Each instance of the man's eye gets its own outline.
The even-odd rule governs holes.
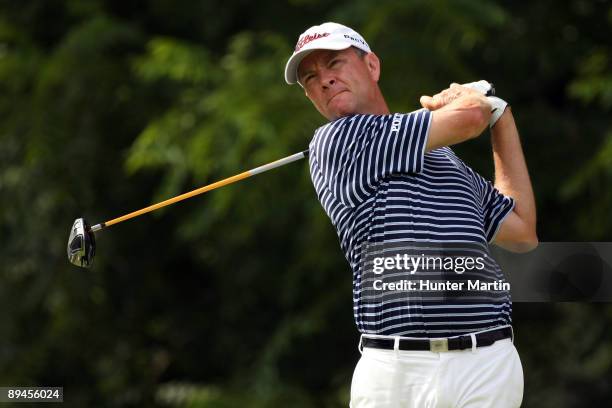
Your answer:
[[[337,65],[340,61],[339,59],[334,59],[330,61],[329,66],[329,67],[333,67]]]

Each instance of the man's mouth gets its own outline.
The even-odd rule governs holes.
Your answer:
[[[336,97],[341,94],[345,92],[348,92],[348,90],[343,90],[339,92],[334,95],[328,100],[327,104],[328,104]]]

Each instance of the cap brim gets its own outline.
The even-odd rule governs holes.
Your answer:
[[[323,46],[316,46],[308,47],[308,44],[301,50],[291,56],[287,62],[285,69],[285,79],[288,84],[294,84],[298,82],[297,73],[297,69],[304,58],[312,52],[318,50],[342,50],[351,47],[353,44],[343,41],[338,41],[336,42],[329,42]]]

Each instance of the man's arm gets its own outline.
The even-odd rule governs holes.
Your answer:
[[[424,96],[420,99],[422,106],[432,111],[432,119],[425,151],[429,151],[440,147],[454,145],[479,136],[488,125],[491,114],[491,105],[487,98],[479,92],[464,87],[453,86],[432,97]]]
[[[519,136],[510,107],[508,107],[500,118],[491,129],[494,164],[495,168],[495,180],[494,185],[502,194],[512,197],[515,201],[515,206],[513,210],[503,221],[494,241],[497,245],[514,252],[527,252],[537,247],[538,241],[536,230],[536,209],[534,195],[522,149]]]
[[[538,241],[536,230],[536,212],[534,196],[517,129],[509,106],[492,128],[492,141],[495,171],[495,186],[502,194],[512,197],[515,201],[515,208],[504,219],[494,239],[494,243],[512,252],[527,252],[537,247]],[[453,83],[449,88],[431,97],[423,96],[420,100],[422,106],[433,111],[433,118],[426,150],[434,149],[438,147],[455,144],[477,136],[483,131],[489,121],[491,106],[486,97],[479,91]],[[477,109],[488,109],[488,115],[479,117],[486,123],[479,123]]]

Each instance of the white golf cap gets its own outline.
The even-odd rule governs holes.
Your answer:
[[[301,34],[296,45],[294,52],[287,62],[285,69],[285,79],[288,84],[295,84],[297,81],[297,70],[302,60],[310,53],[315,50],[323,49],[332,50],[341,50],[353,46],[369,53],[371,51],[367,43],[361,35],[349,27],[332,22],[328,22],[320,25],[311,27]]]

